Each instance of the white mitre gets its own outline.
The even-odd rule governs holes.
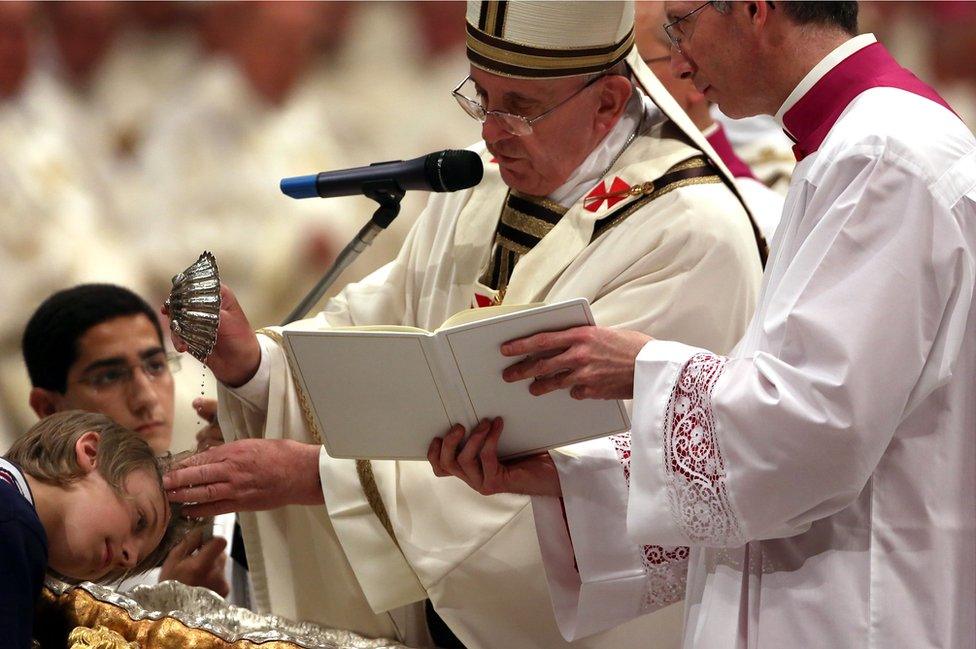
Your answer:
[[[467,55],[471,65],[491,73],[515,78],[542,79],[593,74],[609,70],[624,60],[637,83],[666,116],[707,156],[748,212],[748,208],[737,190],[733,176],[701,132],[641,59],[634,44],[634,0],[468,0],[466,13]],[[765,263],[766,244],[750,212],[750,219]]]

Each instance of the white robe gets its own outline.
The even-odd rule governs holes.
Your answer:
[[[426,462],[372,462],[376,491],[387,511],[398,547],[375,514],[357,476],[356,462],[332,459],[322,452],[320,466],[326,507],[292,507],[242,518],[257,603],[283,614],[367,633],[393,635],[393,621],[380,613],[427,597],[467,647],[555,647],[564,645],[552,616],[528,498],[506,495],[483,498],[458,481],[435,478]],[[505,299],[513,303],[587,296],[597,322],[675,336],[717,349],[729,348],[752,313],[759,272],[757,248],[746,214],[724,184],[688,184],[653,201],[589,244],[594,222],[610,213],[606,201],[595,213],[585,209],[579,198],[547,236],[518,262]],[[491,294],[476,281],[486,263],[506,189],[482,144],[478,147],[486,165],[486,177],[475,190],[433,195],[396,260],[361,282],[347,287],[316,318],[292,325],[299,328],[380,323],[403,323],[433,329],[450,315],[473,305],[475,293]],[[262,335],[262,366],[252,381],[236,391],[221,390],[220,421],[224,431],[236,437],[282,437],[313,441],[317,434],[309,429],[281,347]],[[654,179],[696,152],[683,143],[653,137],[639,137],[607,174],[607,181],[619,177],[630,184]],[[579,643],[585,647],[639,646],[652,637],[659,647],[677,646],[680,606]],[[587,186],[600,180],[599,169]]]
[[[21,353],[21,338],[28,319],[43,299],[55,291],[83,282],[111,282],[126,285],[139,292],[143,289],[139,255],[125,240],[114,235],[110,202],[106,200],[109,188],[100,183],[96,170],[108,161],[81,133],[91,135],[101,130],[101,123],[90,116],[76,96],[51,73],[39,68],[32,72],[19,96],[0,102],[0,244],[0,264],[6,275],[0,289],[0,384],[0,452],[4,450],[37,420],[27,401],[31,387]]]
[[[566,544],[566,524],[552,516],[553,503],[536,502],[537,525],[553,596],[564,633],[604,629],[654,606],[647,598],[657,585],[641,579],[640,565],[626,567],[618,547],[599,538],[626,528],[633,544],[691,545],[684,646],[688,648],[959,648],[976,646],[976,307],[972,298],[976,273],[976,140],[956,117],[933,101],[896,88],[867,89],[850,103],[816,151],[797,165],[763,284],[756,315],[734,352],[726,358],[675,342],[652,341],[639,353],[636,370],[630,493],[618,467],[614,491],[595,506],[577,495],[594,473],[584,460],[557,459],[574,546]],[[583,597],[593,587],[608,595],[597,601]],[[595,564],[615,570],[582,570]],[[581,572],[572,570],[573,550]]]

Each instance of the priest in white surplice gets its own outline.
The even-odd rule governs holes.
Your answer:
[[[484,142],[473,147],[485,164],[485,179],[474,189],[432,196],[396,260],[361,282],[348,286],[315,317],[291,326],[304,329],[343,325],[404,324],[434,329],[455,312],[491,302],[521,303],[587,297],[600,324],[629,327],[726,352],[742,333],[755,305],[763,246],[722,162],[637,56],[633,46],[633,5],[627,2],[471,2],[467,12],[470,77],[455,90],[455,100],[483,123]],[[242,517],[256,604],[286,615],[376,635],[409,635],[387,611],[427,598],[467,647],[565,647],[552,614],[529,499],[519,495],[484,499],[460,484],[436,479],[427,462],[359,462],[331,459],[315,443],[321,438],[292,379],[276,327],[256,337],[228,292],[217,345],[208,363],[222,383],[219,417],[222,429],[242,439],[204,453],[167,479],[177,499],[211,503],[192,508],[192,513],[289,507]],[[580,647],[676,647],[679,641],[680,604],[579,642]],[[617,458],[613,441],[602,440],[574,447],[576,453]],[[660,599],[662,605],[680,601],[681,588]]]
[[[648,610],[659,584],[648,580],[618,539],[625,531],[634,545],[690,546],[684,646],[703,649],[970,648],[976,646],[976,230],[976,139],[936,93],[895,62],[871,34],[856,36],[856,3],[668,2],[675,74],[687,75],[730,116],[773,113],[796,143],[797,165],[762,286],[759,305],[745,335],[729,356],[621,330],[583,328],[515,341],[502,350],[510,356],[568,350],[549,360],[521,362],[505,371],[508,380],[533,379],[533,394],[568,387],[577,398],[634,397],[633,446],[614,480],[593,480],[606,471],[586,459],[552,452],[556,472],[534,471],[524,463],[499,467],[491,449],[500,427],[486,437],[477,474],[447,459],[436,470],[453,472],[486,494],[503,491],[564,496],[535,498],[533,505],[556,614],[567,637],[598,631]],[[532,467],[549,468],[536,457]]]

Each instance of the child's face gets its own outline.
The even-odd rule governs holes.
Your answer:
[[[98,580],[112,570],[132,568],[158,545],[165,531],[169,516],[169,510],[157,478],[148,470],[136,470],[127,476],[123,484],[124,496],[116,492],[98,471],[92,470],[66,490],[63,502],[62,527],[53,534],[49,531],[49,566],[68,577],[85,580]]]

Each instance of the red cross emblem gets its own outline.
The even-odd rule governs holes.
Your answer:
[[[631,186],[618,177],[614,177],[609,189],[606,188],[606,181],[601,181],[584,199],[584,208],[589,211],[594,212],[598,211],[603,205],[605,200],[608,209],[624,199],[630,190]]]
[[[481,308],[493,305],[493,300],[486,296],[476,292],[475,296],[475,300],[476,304],[472,306],[475,308]]]

